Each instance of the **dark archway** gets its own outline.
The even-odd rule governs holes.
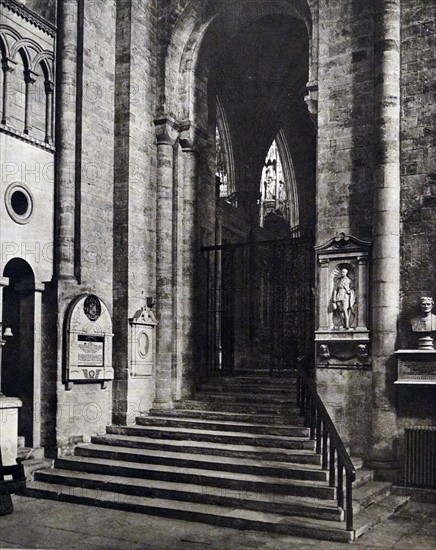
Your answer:
[[[35,277],[30,265],[25,261],[19,258],[13,258],[4,268],[3,276],[9,278],[9,285],[3,288],[3,308],[2,317],[4,326],[12,328],[12,334],[3,349],[2,360],[2,391],[6,396],[21,398],[23,405],[19,411],[18,432],[20,436],[25,436],[26,446],[34,446],[34,441],[35,399],[35,375],[34,364],[35,342]]]

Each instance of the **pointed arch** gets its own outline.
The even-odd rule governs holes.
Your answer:
[[[231,136],[228,122],[227,120],[225,111],[218,95],[216,98],[216,121],[217,129],[220,139],[221,150],[225,167],[227,182],[227,190],[226,195],[232,194],[235,190],[235,170],[234,159]]]
[[[283,169],[288,200],[289,210],[289,221],[291,227],[298,227],[300,223],[299,216],[299,206],[298,195],[295,172],[291,155],[283,129],[280,129],[275,138]]]
[[[262,226],[265,218],[268,214],[273,213],[281,216],[288,222],[290,227],[296,229],[299,225],[299,204],[295,173],[291,156],[284,131],[280,129],[271,144],[267,154],[262,172],[261,185],[261,195],[260,222]]]

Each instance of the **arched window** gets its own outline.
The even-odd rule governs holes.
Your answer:
[[[233,153],[231,143],[230,133],[223,106],[217,96],[216,105],[216,177],[218,190],[217,192],[220,197],[227,197],[235,192],[234,169],[234,164]]]
[[[37,66],[37,73],[35,76],[35,83],[31,89],[32,99],[32,136],[43,141],[46,137],[46,102],[47,98],[46,89],[46,82],[48,79],[48,70],[43,62]]]
[[[261,197],[260,220],[260,224],[263,228],[265,218],[271,214],[281,217],[288,222],[291,228],[297,228],[299,224],[298,205],[298,200],[295,177],[291,156],[288,148],[284,132],[280,130],[271,145],[266,157],[262,172],[260,187]]]
[[[8,94],[10,94],[10,123],[12,127],[21,132],[24,132],[26,116],[26,93],[25,72],[29,69],[26,53],[20,49],[15,59],[16,65],[13,72],[9,76]]]

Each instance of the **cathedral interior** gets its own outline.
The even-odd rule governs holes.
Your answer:
[[[18,455],[27,472],[27,495],[68,499],[73,487],[101,493],[82,497],[86,504],[117,507],[104,486],[113,475],[111,491],[143,499],[124,506],[143,507],[144,513],[236,526],[297,533],[340,541],[354,540],[365,529],[358,512],[374,501],[386,510],[412,490],[434,492],[436,488],[436,366],[434,298],[436,294],[436,183],[434,127],[435,122],[435,0],[0,0],[0,246],[0,488]],[[237,508],[239,515],[228,518],[228,506]],[[9,500],[0,493],[0,514]],[[253,516],[266,510],[272,517]]]

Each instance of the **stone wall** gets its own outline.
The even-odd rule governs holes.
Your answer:
[[[56,21],[57,0],[19,0],[19,2],[37,14],[43,17],[55,25]],[[95,0],[91,0],[88,4],[93,2]]]
[[[374,18],[374,3],[361,0],[346,2],[339,0],[328,1],[321,0],[319,16],[319,67],[318,130],[317,241],[320,245],[341,232],[354,235],[362,239],[371,238],[372,185],[373,178],[372,162],[374,91],[374,54],[373,50]]]
[[[116,371],[114,417],[116,421],[133,422],[136,415],[150,409],[154,396],[154,377],[144,379],[133,380],[130,375],[129,325],[127,320],[144,305],[147,297],[156,298],[156,171],[156,153],[153,121],[156,97],[155,66],[156,41],[155,14],[151,3],[136,1],[129,10],[128,3],[119,2],[117,12],[115,88],[115,145],[114,232],[114,354]]]
[[[371,374],[369,370],[353,368],[346,369],[336,368],[317,368],[317,389],[325,404],[338,431],[344,442],[350,449],[352,456],[366,456],[371,435],[369,419],[371,418]]]
[[[96,3],[85,4],[85,10],[77,12],[79,33],[77,41],[77,90],[75,110],[65,107],[62,116],[75,116],[76,143],[72,150],[73,161],[59,165],[58,176],[67,169],[75,173],[74,236],[74,258],[77,283],[68,280],[59,282],[57,291],[59,303],[59,314],[57,322],[58,341],[52,343],[57,357],[52,356],[47,365],[52,384],[56,375],[57,396],[56,444],[59,453],[66,453],[78,441],[89,438],[91,434],[103,432],[112,419],[112,383],[104,390],[99,384],[75,384],[69,392],[65,386],[65,359],[66,337],[65,317],[71,302],[78,294],[93,293],[103,300],[112,314],[113,228],[114,119],[115,17],[115,0],[100,5]],[[53,433],[49,438],[49,447],[53,445]],[[50,367],[51,361],[56,361],[57,368]],[[68,83],[60,81],[58,85],[66,87]],[[58,185],[67,185],[64,178]]]
[[[436,180],[434,127],[435,123],[434,105],[435,87],[435,37],[436,1],[423,2],[412,0],[402,3],[401,85],[402,103],[401,149],[401,184],[402,188],[401,203],[402,224],[401,247],[401,283],[402,315],[400,321],[399,348],[417,348],[417,334],[411,332],[409,326],[410,318],[417,315],[420,296],[427,295],[436,297],[436,281],[435,277],[436,261]],[[398,404],[399,456],[403,454],[404,428],[417,425],[436,425],[436,410],[434,402],[434,393],[431,386],[400,386],[397,391]]]

